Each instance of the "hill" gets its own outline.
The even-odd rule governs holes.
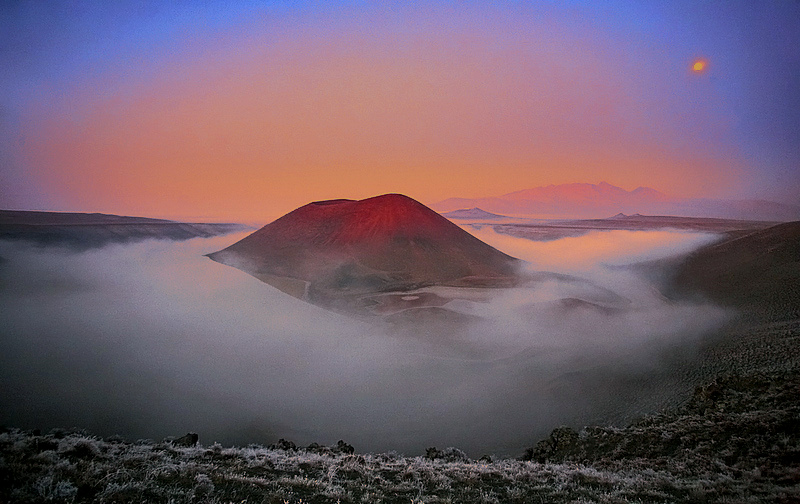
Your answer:
[[[672,288],[678,293],[700,295],[707,297],[717,302],[743,310],[751,318],[778,320],[800,318],[800,221],[780,224],[741,235],[735,233],[727,239],[700,249],[689,255],[678,268],[674,276]]]
[[[49,212],[0,210],[0,239],[29,241],[41,246],[63,246],[80,250],[101,247],[111,243],[128,243],[152,238],[159,239],[182,240],[198,237],[207,237],[226,234],[247,229],[247,226],[233,223],[187,223],[168,220],[94,213]]]
[[[501,252],[476,238],[448,220],[415,200],[399,194],[389,194],[361,200],[335,200],[314,202],[296,209],[225,249],[208,255],[212,260],[236,267],[294,296],[326,306],[374,303],[361,297],[369,294],[407,291],[428,286],[484,287],[507,286],[514,283],[520,261]]]

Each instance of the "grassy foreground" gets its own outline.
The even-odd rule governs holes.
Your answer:
[[[295,448],[289,443],[271,447],[180,446],[177,442],[127,442],[121,439],[101,439],[79,432],[54,431],[42,436],[14,429],[0,433],[0,502],[81,502],[338,503],[438,503],[459,502],[492,503],[618,503],[727,502],[731,503],[800,502],[800,369],[772,373],[726,377],[698,389],[688,403],[676,412],[648,417],[626,428],[591,427],[578,432],[561,427],[526,452],[525,460],[471,461],[458,449],[430,450],[424,457],[405,457],[394,454],[354,454],[336,447]]]

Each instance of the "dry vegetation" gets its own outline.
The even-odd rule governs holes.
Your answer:
[[[676,412],[648,417],[626,428],[590,427],[578,432],[562,427],[527,451],[522,460],[472,461],[458,449],[430,450],[424,457],[405,457],[394,454],[352,454],[346,443],[329,448],[315,445],[298,449],[286,442],[270,447],[225,448],[221,446],[182,446],[178,443],[101,439],[79,432],[52,431],[44,436],[12,429],[0,435],[0,502],[133,502],[290,503],[383,502],[387,503],[500,502],[666,503],[677,502],[800,502],[800,369],[727,377],[698,388],[688,403]]]

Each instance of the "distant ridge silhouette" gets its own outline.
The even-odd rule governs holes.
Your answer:
[[[600,218],[619,213],[630,214],[669,215],[691,217],[708,217],[734,219],[776,221],[789,221],[800,219],[800,207],[762,200],[683,199],[670,197],[652,188],[641,187],[628,191],[605,182],[597,184],[578,183],[544,186],[508,193],[500,196],[481,198],[451,198],[430,205],[435,211],[444,212],[477,207],[489,212],[510,215],[529,215],[578,218]]]
[[[441,214],[450,219],[483,219],[487,220],[506,219],[509,217],[485,211],[479,208],[472,208],[470,209],[461,209]]]

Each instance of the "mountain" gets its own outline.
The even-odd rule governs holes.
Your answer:
[[[597,218],[618,213],[638,213],[656,215],[671,215],[691,217],[711,217],[733,219],[781,221],[790,221],[800,218],[800,207],[761,200],[728,200],[672,198],[652,188],[641,187],[628,191],[604,182],[597,184],[577,183],[545,186],[518,191],[495,197],[472,199],[452,198],[433,204],[432,208],[440,212],[447,212],[459,209],[479,207],[486,211],[514,215],[530,215],[579,218]]]
[[[19,240],[32,242],[42,246],[56,245],[82,250],[100,247],[112,243],[122,243],[138,241],[152,238],[159,239],[182,240],[198,237],[207,237],[227,234],[248,229],[245,225],[231,223],[186,223],[167,220],[96,213],[79,213],[0,210],[0,239]]]
[[[487,220],[506,219],[509,217],[488,212],[485,211],[479,208],[472,208],[470,209],[462,209],[444,213],[442,215],[449,219],[459,219],[482,220]]]
[[[358,201],[341,199],[309,203],[285,215],[225,249],[208,255],[211,259],[240,269],[294,296],[328,307],[378,302],[373,298],[364,298],[370,294],[400,292],[435,285],[458,286],[506,286],[514,283],[520,261],[503,253],[474,237],[424,205],[404,195],[388,194]],[[416,301],[416,296],[401,296],[409,301]]]
[[[680,294],[693,293],[707,297],[717,302],[743,310],[750,318],[785,319],[800,319],[800,221],[781,224],[744,234],[731,234],[729,239],[701,248],[689,255],[676,270],[673,281],[673,288]]]

